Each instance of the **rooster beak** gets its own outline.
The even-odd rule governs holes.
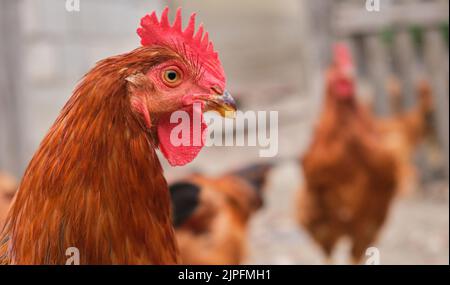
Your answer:
[[[212,94],[206,101],[206,110],[208,111],[213,110],[211,111],[216,111],[222,116],[226,118],[234,118],[236,110],[236,105],[235,101],[231,95],[226,89],[223,94]]]

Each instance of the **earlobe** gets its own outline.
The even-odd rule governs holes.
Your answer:
[[[130,95],[130,104],[133,111],[134,112],[141,116],[144,121],[146,128],[150,129],[152,125],[149,111],[148,106],[147,98],[146,94],[151,94],[154,88],[152,82],[142,73],[140,73],[131,75],[126,78],[128,94]]]
[[[149,78],[142,73],[135,73],[137,74],[132,74],[124,79],[128,82],[127,87],[129,92],[133,93],[137,91],[151,91],[153,85]]]
[[[135,94],[131,94],[130,98],[130,102],[132,110],[136,113],[141,116],[144,121],[146,128],[150,129],[152,126],[150,114],[147,106],[145,96],[140,96]]]

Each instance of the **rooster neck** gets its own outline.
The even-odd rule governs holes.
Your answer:
[[[125,86],[118,84],[116,78],[104,79],[88,75],[64,108],[61,114],[41,144],[26,171],[4,232],[10,239],[12,263],[47,264],[66,262],[65,250],[70,247],[79,248],[81,264],[128,263],[149,263],[158,264],[177,263],[177,254],[171,220],[169,195],[161,166],[154,150],[154,143],[135,117],[130,108]]]

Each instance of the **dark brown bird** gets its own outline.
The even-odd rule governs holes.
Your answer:
[[[268,172],[271,167],[270,163],[255,165],[217,177],[208,177],[199,174],[195,174],[174,184],[170,185],[170,189],[174,211],[174,223],[181,256],[182,264],[241,264],[246,256],[248,222],[253,213],[262,206],[262,193]]]

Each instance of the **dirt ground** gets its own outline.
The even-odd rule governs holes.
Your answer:
[[[420,193],[400,198],[395,202],[388,220],[378,242],[374,245],[380,250],[380,264],[449,264],[449,218],[448,187],[443,184],[422,189]],[[293,184],[292,177],[298,176],[299,169],[293,163],[287,163],[277,168],[271,176],[271,181],[266,190],[266,206],[254,218],[251,223],[249,235],[249,257],[246,263],[253,264],[323,264],[324,260],[320,250],[310,238],[307,232],[298,226],[294,219],[295,207],[293,198],[298,187],[299,178]],[[339,244],[334,257],[334,264],[346,264],[348,245],[345,240]]]

